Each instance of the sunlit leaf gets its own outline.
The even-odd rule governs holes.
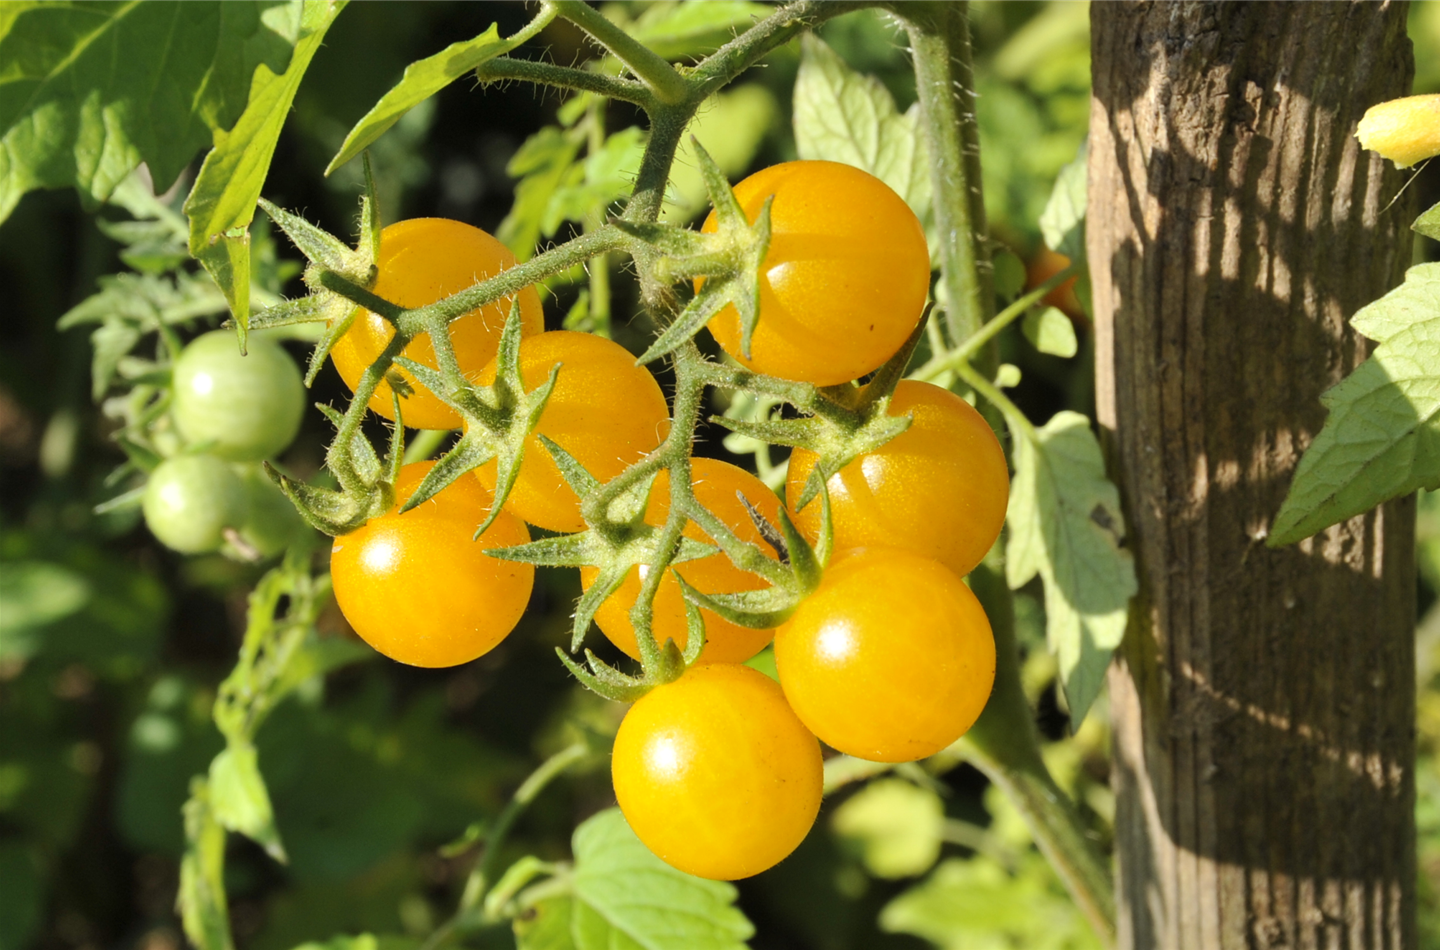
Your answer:
[[[1074,261],[1085,261],[1085,224],[1087,206],[1088,141],[1081,145],[1076,158],[1061,169],[1039,223],[1046,245]]]
[[[508,174],[519,179],[512,208],[497,230],[496,235],[522,262],[533,256],[542,231],[542,226],[552,195],[565,179],[580,148],[581,139],[553,126],[547,126],[528,138],[511,159],[506,169]]]
[[[691,139],[695,138],[727,177],[737,177],[750,166],[779,112],[779,107],[772,93],[760,84],[750,83],[717,94],[705,103],[687,128],[672,166],[662,219],[674,223],[685,223],[707,207],[708,199],[704,176],[701,172]]]
[[[839,836],[858,842],[867,871],[878,878],[898,878],[921,875],[939,859],[945,820],[943,804],[935,792],[915,785],[902,779],[883,779],[872,782],[848,799],[833,813],[832,826]]]
[[[1123,547],[1124,527],[1117,488],[1107,479],[1100,448],[1085,416],[1063,410],[1037,431],[1035,441],[1013,424],[1015,474],[1007,514],[1006,574],[1010,588],[1020,588],[1038,574],[1044,583],[1048,642],[1059,663],[1062,683],[1074,726],[1079,725],[1100,690],[1111,654],[1124,635],[1129,600],[1138,589],[1132,557]]]
[[[0,11],[0,199],[0,222],[6,218],[25,191],[73,185],[86,197],[103,201],[143,161],[158,185],[166,188],[200,149],[210,144],[213,130],[230,127],[244,108],[252,74],[258,67],[275,73],[285,70],[295,43],[300,2],[272,3],[235,0],[224,3],[9,2]]]
[[[1354,329],[1380,344],[1364,363],[1321,397],[1329,412],[1325,425],[1302,457],[1289,492],[1267,539],[1272,546],[1295,542],[1383,502],[1418,489],[1440,486],[1440,262],[1411,267],[1402,285],[1356,313],[1351,322]]]
[[[708,0],[702,3],[689,2],[649,3],[644,5],[640,16],[626,27],[626,32],[647,46],[658,55],[671,60],[683,59],[711,52],[757,21],[775,12],[765,4],[732,0]]]
[[[343,0],[320,0],[305,4],[297,42],[286,69],[278,73],[263,63],[255,69],[245,110],[229,131],[215,130],[213,148],[207,156],[183,209],[190,219],[190,249],[220,286],[243,333],[248,321],[248,230],[280,134],[301,81],[328,28],[345,4]]]
[[[923,223],[929,220],[931,200],[930,172],[919,125],[918,105],[900,115],[888,90],[876,78],[853,71],[830,47],[812,34],[802,38],[802,56],[794,92],[794,125],[797,150],[801,159],[819,159],[847,163],[876,175],[905,200]]]
[[[1043,353],[1067,358],[1075,356],[1078,350],[1078,343],[1073,324],[1067,316],[1055,307],[1046,307],[1045,309],[1028,313],[1022,322],[1022,330],[1026,338],[1038,350]]]
[[[1420,215],[1412,225],[1413,230],[1434,240],[1440,241],[1440,203],[1438,203]]]
[[[284,860],[284,850],[274,824],[273,811],[264,780],[260,774],[255,747],[247,744],[231,744],[212,761],[209,772],[211,804],[216,820],[229,830],[244,834],[262,846],[275,858]]]
[[[327,176],[360,153],[403,117],[410,109],[485,62],[514,48],[514,44],[499,37],[497,24],[492,23],[485,32],[469,40],[453,43],[440,52],[407,66],[402,77],[350,131],[340,149],[324,172]]]

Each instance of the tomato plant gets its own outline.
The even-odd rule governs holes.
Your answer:
[[[743,496],[771,524],[778,522],[779,498],[757,477],[725,461],[695,457],[690,461],[695,500],[719,517],[743,541],[762,544],[763,539],[739,496]],[[771,641],[774,630],[743,627],[708,610],[702,610],[706,629],[706,641],[699,663],[739,663],[755,655]],[[694,587],[707,594],[756,590],[763,586],[763,578],[735,566],[722,551],[703,558],[679,564],[675,569]],[[594,618],[606,636],[628,656],[641,658],[629,612],[641,590],[641,567],[632,568],[620,586],[598,609]],[[671,638],[683,650],[688,640],[685,604],[678,582],[668,576],[661,581],[653,602],[652,633],[660,644]],[[658,527],[665,524],[670,511],[669,470],[660,472],[652,488],[645,514],[645,522]],[[685,536],[704,543],[712,540],[699,526],[690,521],[684,530]],[[598,569],[589,566],[581,571],[582,584],[588,589],[598,574]]]
[[[747,217],[753,221],[769,199],[772,237],[760,280],[760,315],[748,357],[743,353],[739,315],[732,305],[721,311],[708,326],[726,352],[746,366],[771,375],[823,385],[845,383],[875,370],[899,349],[918,322],[925,306],[930,280],[929,254],[921,224],[905,202],[880,180],[853,166],[828,161],[795,161],[772,166],[735,184],[734,193]],[[701,229],[714,232],[719,222],[713,210]]]
[[[889,546],[904,548],[940,561],[961,577],[974,568],[994,543],[1005,520],[1010,480],[1004,453],[987,422],[972,406],[951,392],[929,383],[906,380],[898,384],[888,410],[891,415],[913,415],[910,428],[880,448],[857,457],[828,480],[836,547]],[[787,495],[793,504],[799,498],[818,457],[813,451],[796,449],[787,474]],[[822,506],[813,501],[797,514],[797,524],[813,538],[818,535]]]
[[[906,551],[883,548],[863,548],[844,553],[830,565],[821,584],[776,633],[775,660],[786,698],[805,725],[828,745],[859,758],[883,762],[906,762],[936,753],[963,735],[976,720],[989,698],[995,673],[995,645],[988,619],[975,596],[958,577],[937,562]]]
[[[773,866],[794,850],[812,826],[820,806],[822,773],[819,744],[789,708],[779,686],[763,674],[741,665],[715,664],[692,667],[681,679],[651,691],[628,711],[616,736],[611,769],[616,796],[623,814],[640,840],[667,863],[697,876],[725,880],[747,877]]]
[[[144,492],[143,510],[146,526],[166,546],[183,553],[202,553],[216,550],[223,543],[225,529],[243,525],[247,512],[246,488],[229,463],[210,455],[183,455],[164,461],[152,472]]]
[[[525,340],[520,347],[521,372],[526,390],[537,388],[558,367],[557,381],[532,436],[527,440],[524,460],[514,486],[505,502],[506,508],[533,525],[556,531],[578,532],[586,526],[579,510],[579,501],[539,439],[540,434],[556,442],[596,478],[607,482],[661,443],[669,429],[669,414],[664,395],[653,377],[621,345],[593,335],[568,331],[550,331]],[[494,490],[497,464],[493,462],[475,469],[486,489]],[[485,385],[495,380],[496,368],[493,362],[482,370],[477,379]]]
[[[419,218],[396,222],[382,229],[373,293],[404,308],[429,305],[516,265],[516,259],[509,249],[483,230],[458,221],[441,218]],[[506,297],[463,314],[449,324],[449,333],[461,370],[473,379],[494,356],[499,337],[513,300]],[[330,352],[335,368],[353,392],[364,372],[394,336],[394,328],[380,316],[360,307],[352,325]],[[396,369],[414,391],[401,399],[401,411],[407,426],[423,429],[450,429],[461,427],[461,417],[402,370]],[[537,334],[544,328],[540,299],[533,288],[526,288],[516,295],[520,304],[524,336]],[[435,369],[436,353],[428,334],[421,333],[402,350],[402,356]],[[382,381],[369,401],[370,409],[393,421],[391,386]]]
[[[270,458],[289,446],[298,431],[305,402],[305,393],[297,365],[276,342],[259,335],[251,338],[247,353],[242,356],[233,333],[221,330],[203,334],[187,345],[174,365],[172,414],[181,433],[189,442],[223,458],[240,461]]]
[[[418,485],[433,463],[414,463],[403,468],[395,485],[397,509],[372,520],[359,530],[335,539],[330,564],[336,600],[350,625],[373,648],[399,662],[425,667],[446,667],[468,662],[494,648],[516,626],[529,600],[534,574],[532,566],[498,560],[485,553],[488,548],[524,544],[530,537],[519,519],[502,512],[478,540],[472,540],[473,531],[484,521],[492,502],[488,493],[476,480],[462,479],[421,506],[402,514],[397,511]]]

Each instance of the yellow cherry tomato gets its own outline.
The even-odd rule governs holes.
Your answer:
[[[963,399],[934,384],[906,380],[898,384],[888,411],[892,415],[913,414],[911,427],[885,445],[852,461],[828,480],[835,550],[866,546],[887,546],[906,549],[937,560],[961,577],[971,571],[987,553],[1003,526],[1008,501],[1009,477],[1003,450],[983,417]],[[792,511],[817,460],[815,453],[797,448],[791,455],[786,491]],[[797,526],[813,540],[818,537],[822,507],[816,498],[797,514]]]
[[[761,272],[759,318],[748,360],[742,353],[739,314],[732,305],[721,310],[707,326],[726,353],[757,372],[826,386],[850,381],[876,369],[899,349],[920,320],[927,299],[931,272],[924,229],[906,203],[880,179],[852,166],[824,161],[794,161],[771,166],[741,181],[733,190],[748,220],[753,222],[770,196],[772,239]],[[713,233],[719,226],[713,210],[701,230]]]
[[[382,229],[374,294],[400,306],[414,308],[431,304],[517,265],[511,251],[485,231],[461,222],[438,218],[420,218],[397,222]],[[503,298],[460,316],[448,326],[460,369],[472,380],[496,354],[499,338],[515,298]],[[345,382],[353,392],[362,375],[393,337],[393,327],[380,316],[361,308],[352,326],[331,351],[331,359]],[[461,417],[402,370],[391,367],[412,385],[413,394],[400,400],[404,423],[414,429],[449,429],[461,426]],[[543,314],[538,294],[532,286],[519,292],[523,337],[543,331]],[[419,334],[401,352],[405,358],[438,369],[434,349],[428,334]],[[369,408],[394,422],[391,387],[382,381],[369,402]]]
[[[503,511],[477,542],[471,535],[489,513],[492,498],[475,479],[460,478],[430,500],[405,514],[397,513],[434,463],[424,462],[404,466],[396,483],[396,506],[390,512],[333,541],[331,565],[334,594],[344,616],[360,636],[376,650],[399,662],[422,667],[445,667],[465,663],[491,650],[513,629],[526,609],[533,583],[534,566],[488,557],[486,549],[528,543],[530,535],[521,520]]]
[[[692,489],[698,502],[722,520],[736,536],[770,551],[736,493],[742,493],[771,524],[778,525],[779,500],[774,493],[754,475],[728,463],[710,458],[691,458]],[[699,663],[742,663],[763,649],[773,637],[773,629],[750,629],[733,623],[702,609],[707,639]],[[765,580],[734,565],[723,552],[674,566],[693,587],[707,594],[733,593],[765,587]],[[608,639],[628,655],[639,660],[639,651],[629,613],[639,594],[642,581],[638,567],[631,569],[618,589],[600,607],[594,619]],[[679,584],[667,573],[660,583],[653,603],[652,630],[659,645],[672,638],[683,651],[688,641],[685,603]],[[670,514],[670,482],[668,470],[661,470],[653,485],[644,521],[659,528]],[[710,537],[692,521],[684,529],[685,536],[704,543],[713,543]],[[597,568],[581,568],[582,585],[588,590],[599,573]]]
[[[527,393],[542,385],[555,365],[562,367],[536,430],[527,441],[520,471],[504,507],[530,523],[553,531],[574,532],[585,529],[576,496],[535,434],[544,434],[576,458],[585,469],[604,483],[660,445],[669,430],[668,406],[655,378],[622,346],[604,338],[581,332],[553,331],[524,340],[520,349],[521,376]],[[474,470],[485,487],[494,492],[498,464],[494,460]],[[496,370],[493,360],[478,376],[484,386],[494,382]]]
[[[752,876],[778,863],[799,845],[815,821],[821,801],[823,773],[819,743],[794,715],[775,681],[748,667],[726,663],[692,667],[679,680],[654,689],[634,704],[620,725],[612,755],[612,778],[618,804],[635,833],[657,856],[684,872],[711,879],[730,880]]]
[[[775,633],[775,663],[786,698],[803,723],[824,742],[842,752],[870,761],[905,762],[935,754],[965,733],[984,709],[993,685],[996,655],[992,631],[980,602],[957,576],[935,561],[898,549],[868,548],[842,553],[827,568],[820,585]]]

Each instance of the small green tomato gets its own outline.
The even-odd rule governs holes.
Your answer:
[[[177,456],[164,462],[151,475],[144,494],[142,507],[146,524],[154,536],[169,548],[187,554],[211,552],[219,548],[224,540],[224,529],[242,524],[246,511],[246,492],[244,484],[231,465],[211,455]]]
[[[253,461],[269,458],[284,450],[297,434],[304,408],[305,392],[298,367],[276,342],[251,334],[246,355],[240,355],[235,335],[226,329],[204,334],[187,345],[174,366],[172,415],[182,435],[191,445],[204,446],[211,454],[233,461]]]

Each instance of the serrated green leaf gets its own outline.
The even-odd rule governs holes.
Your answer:
[[[821,159],[851,164],[880,178],[906,201],[923,224],[930,221],[931,187],[928,162],[919,126],[918,105],[900,115],[889,92],[878,79],[855,72],[829,47],[811,33],[802,37],[801,62],[794,90],[794,127],[797,150],[801,159]]]
[[[284,861],[284,849],[274,822],[273,811],[267,789],[259,770],[256,749],[252,744],[230,744],[212,761],[209,771],[211,806],[216,820],[228,830],[243,834],[252,839],[278,860]]]
[[[452,44],[436,54],[408,65],[402,77],[350,131],[340,149],[325,170],[326,177],[361,152],[397,122],[412,108],[480,65],[513,49],[515,44],[500,38],[497,24],[492,23],[485,32],[469,40]]]
[[[943,803],[934,791],[922,788],[902,779],[880,779],[872,782],[844,802],[833,814],[832,825],[837,834],[858,844],[867,870],[874,876],[884,878],[900,878],[920,875],[932,867],[940,855],[945,819]]]
[[[300,3],[230,2],[222,4],[8,2],[0,19],[0,63],[5,64],[0,90],[0,222],[6,218],[24,193],[35,188],[73,186],[97,202],[105,200],[142,160],[162,187],[173,181],[198,150],[209,144],[213,129],[228,127],[242,111],[254,69],[285,70],[294,43]]]
[[[1437,203],[1418,217],[1412,225],[1412,229],[1419,233],[1436,241],[1440,241],[1440,203]]]
[[[1440,262],[1411,267],[1402,285],[1359,311],[1351,321],[1353,328],[1381,344],[1353,373],[1321,397],[1331,414],[1301,460],[1288,494],[1274,522],[1267,543],[1273,546],[1293,543],[1389,499],[1440,484]]]
[[[571,935],[577,950],[616,950],[633,947],[642,950],[742,950],[754,929],[734,904],[736,889],[730,884],[698,878],[670,867],[649,851],[633,834],[618,809],[607,809],[578,826],[572,840],[574,859]]]
[[[1048,866],[1037,853],[1027,851],[1021,865],[1012,875],[991,859],[979,856],[969,859],[950,859],[941,864],[927,880],[891,901],[881,912],[879,926],[886,932],[911,934],[925,938],[944,950],[1098,950],[1101,946],[1078,907],[1059,886]]]
[[[255,68],[245,109],[229,131],[215,130],[213,149],[208,153],[183,209],[190,220],[190,248],[224,292],[242,332],[248,323],[248,230],[279,136],[300,83],[329,26],[345,4],[345,0],[314,0],[304,5],[298,40],[286,68],[278,74],[264,62]],[[238,244],[240,234],[245,234],[244,265],[240,264],[241,250]]]
[[[1022,330],[1025,337],[1039,352],[1066,358],[1075,356],[1078,350],[1078,343],[1073,324],[1067,316],[1055,307],[1048,307],[1042,310],[1027,313],[1022,324]]]
[[[1049,647],[1057,658],[1073,725],[1078,727],[1101,687],[1111,653],[1124,635],[1129,601],[1137,589],[1132,556],[1122,547],[1124,527],[1117,488],[1106,478],[1101,450],[1085,416],[1063,410],[1036,432],[1034,440],[1012,423],[1015,473],[1007,514],[1006,574],[1009,586],[1016,590],[1038,574],[1043,578]]]
[[[758,20],[770,15],[774,10],[765,4],[732,0],[709,0],[703,3],[683,2],[646,4],[641,15],[631,24],[626,26],[626,32],[660,56],[670,60],[689,58],[713,51]]]
[[[1060,170],[1049,199],[1038,223],[1047,246],[1076,262],[1085,260],[1085,221],[1087,205],[1088,139],[1081,145],[1075,158]]]
[[[541,221],[541,233],[546,237],[552,237],[564,221],[583,221],[593,214],[605,215],[611,204],[628,195],[633,186],[648,135],[645,131],[637,127],[629,127],[609,136],[600,150],[588,156],[580,166],[571,166],[571,175],[552,192]]]

